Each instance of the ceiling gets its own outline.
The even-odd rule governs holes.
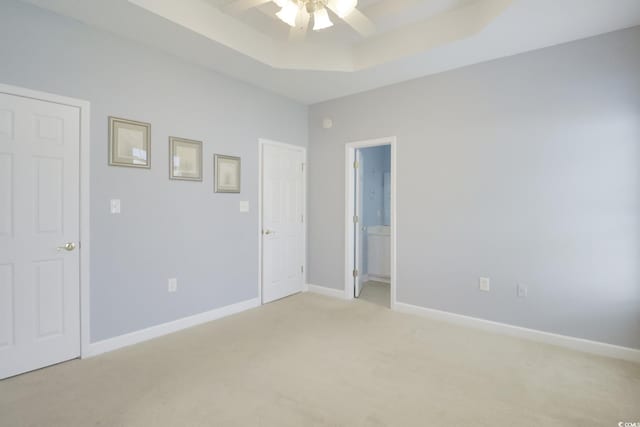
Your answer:
[[[508,7],[514,0],[364,0],[359,3],[359,8],[343,20],[330,11],[335,26],[322,31],[311,31],[301,24],[292,28],[275,17],[279,7],[271,0],[155,0],[127,0],[135,5],[212,41],[223,45],[273,68],[299,70],[355,72],[426,51],[473,35],[480,31]],[[252,7],[241,7],[247,4],[258,6]]]
[[[358,9],[372,25],[359,32],[332,14],[333,27],[318,32],[293,30],[274,16],[279,7],[265,0],[23,0],[175,55],[189,61],[307,104],[315,103],[447,70],[596,35],[640,24],[640,0],[359,0]],[[261,3],[257,7],[241,8],[243,3]]]

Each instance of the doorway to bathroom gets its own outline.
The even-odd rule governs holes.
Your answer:
[[[396,142],[394,137],[349,143],[346,147],[346,225],[345,296],[350,299],[355,298],[390,308],[395,304],[396,277],[395,272],[396,235],[395,231],[396,181]]]

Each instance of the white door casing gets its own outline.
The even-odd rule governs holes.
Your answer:
[[[0,379],[74,358],[80,356],[80,267],[78,246],[80,235],[80,108],[0,92]],[[73,244],[64,249],[56,249],[68,243]]]
[[[267,303],[303,291],[304,283],[305,243],[305,227],[304,223],[305,189],[304,170],[305,152],[303,148],[284,144],[261,141],[261,258],[262,303]]]

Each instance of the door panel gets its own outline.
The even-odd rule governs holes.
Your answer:
[[[62,260],[50,260],[34,263],[36,298],[37,307],[36,311],[37,325],[37,333],[36,335],[38,339],[63,334],[63,324],[64,278]]]
[[[304,237],[303,209],[304,205],[303,154],[301,150],[277,145],[265,144],[261,147],[263,151],[262,180],[262,233],[263,247],[262,262],[262,298],[264,303],[276,300],[301,291],[303,287]]]
[[[0,156],[0,236],[12,236],[13,212],[13,197],[12,193],[13,183],[13,159],[11,154],[3,153]]]
[[[78,250],[69,251],[56,249],[68,242],[79,245],[79,167],[80,117],[79,108],[0,93],[0,379],[77,357],[80,351],[79,260]]]
[[[4,264],[6,265],[0,265],[0,349],[12,345],[14,340],[14,313],[13,309],[14,293],[13,266]]]
[[[63,164],[62,159],[54,158],[40,158],[36,157],[34,160],[35,192],[36,234],[47,233],[63,233],[63,228],[62,196],[63,192]]]

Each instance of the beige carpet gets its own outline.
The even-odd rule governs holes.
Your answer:
[[[587,355],[550,346],[482,332],[399,313],[361,301],[348,302],[305,293],[228,318],[87,360],[69,362],[0,382],[0,425],[5,426],[368,426],[618,426],[618,421],[640,421],[640,365]]]
[[[390,284],[381,282],[373,281],[366,281],[363,285],[359,298],[361,300],[369,302],[385,307],[390,308]]]

